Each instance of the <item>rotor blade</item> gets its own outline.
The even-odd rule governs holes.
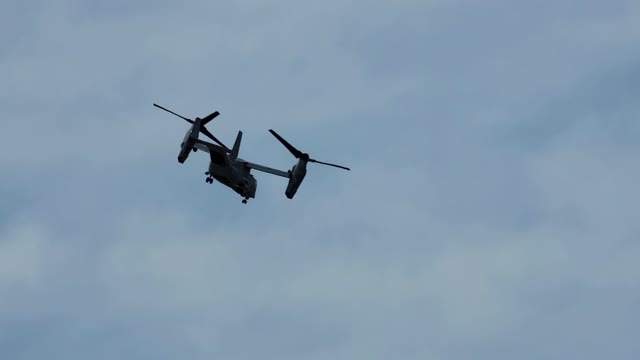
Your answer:
[[[220,141],[203,126],[201,126],[200,131],[202,133],[206,136],[210,138],[212,140],[217,143],[228,151],[230,151],[230,149]]]
[[[219,115],[221,114],[217,111],[214,112],[202,119],[202,121],[201,125],[203,126],[207,124],[210,121]]]
[[[270,129],[269,132],[273,135],[291,152],[296,158],[299,158],[304,154],[301,152],[290,144],[279,135],[273,130]]]
[[[347,170],[351,171],[350,170],[352,169],[343,166],[329,163],[318,161],[314,159],[309,159],[309,162],[312,162],[322,164],[339,168]]]
[[[154,103],[153,105],[176,116],[179,117],[192,124],[194,123],[194,121],[185,117],[182,116],[176,113],[161,106]]]

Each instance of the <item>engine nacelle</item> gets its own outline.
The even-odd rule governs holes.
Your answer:
[[[304,178],[306,174],[306,169],[307,161],[303,159],[300,159],[297,164],[293,166],[290,172],[290,176],[288,184],[286,189],[285,194],[291,200],[296,193]]]
[[[182,142],[180,146],[180,151],[178,155],[178,163],[184,163],[193,149],[194,153],[196,149],[194,147],[195,143],[195,139],[198,139],[199,130],[195,125],[199,126],[199,121],[195,121],[197,122],[186,132]]]

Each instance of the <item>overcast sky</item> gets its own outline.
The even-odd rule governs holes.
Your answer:
[[[640,323],[640,105],[640,1],[490,0],[302,1],[30,1],[11,0],[0,3],[0,360],[65,359],[403,359],[638,359]],[[267,131],[272,128],[315,159],[347,165],[351,172],[310,163],[307,177],[292,201],[285,197],[286,180],[259,172],[257,196],[244,206],[237,194],[219,184],[204,183],[208,155],[194,152],[184,165],[175,160],[188,124],[151,106],[156,102],[191,118],[221,111],[208,128],[230,146],[238,130],[244,131],[240,157],[287,171],[296,160]]]

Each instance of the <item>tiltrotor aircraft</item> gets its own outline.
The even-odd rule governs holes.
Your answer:
[[[205,125],[220,114],[217,110],[203,118],[198,117],[194,120],[185,117],[154,103],[153,105],[178,117],[192,124],[190,128],[186,133],[180,146],[180,151],[178,155],[178,163],[184,163],[192,151],[201,150],[210,154],[208,170],[205,174],[207,183],[211,183],[215,180],[230,188],[243,197],[242,203],[246,204],[249,198],[255,198],[257,182],[254,176],[250,173],[252,169],[287,178],[289,179],[285,194],[287,198],[292,199],[302,182],[306,174],[306,167],[308,162],[312,162],[350,170],[346,167],[311,159],[307,153],[303,153],[294,147],[273,130],[269,130],[299,161],[288,171],[282,171],[265,166],[249,162],[238,157],[243,132],[239,130],[233,146],[231,150],[206,129]],[[200,132],[218,144],[217,145],[199,139]]]

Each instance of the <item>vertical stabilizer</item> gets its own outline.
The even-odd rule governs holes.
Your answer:
[[[239,150],[242,138],[242,131],[239,131],[235,141],[230,155],[232,157],[230,158],[234,160],[238,157],[239,153]]]

